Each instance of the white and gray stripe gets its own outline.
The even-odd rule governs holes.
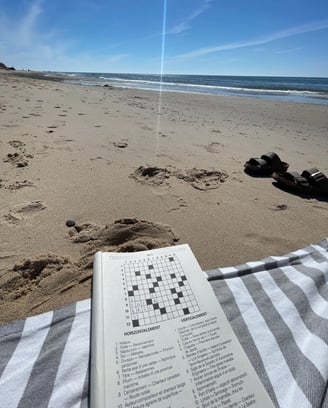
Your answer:
[[[328,407],[328,238],[316,245],[312,245],[283,256],[267,258],[259,262],[251,262],[238,266],[207,271],[206,275],[241,344],[268,392],[275,406],[285,408]],[[0,326],[0,405],[4,408],[54,407],[69,408],[88,408],[90,325],[90,299],[48,313]]]

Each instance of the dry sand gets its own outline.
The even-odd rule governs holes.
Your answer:
[[[138,250],[179,243],[189,243],[203,269],[233,265],[284,253],[319,241],[328,236],[328,203],[326,199],[299,196],[277,188],[270,177],[251,177],[243,172],[243,164],[250,157],[255,157],[272,150],[290,164],[290,170],[300,171],[315,166],[328,175],[328,106],[281,102],[256,99],[166,92],[161,95],[161,111],[159,115],[159,93],[152,91],[130,90],[74,85],[61,82],[19,76],[15,73],[3,72],[0,76],[0,301],[0,321],[4,322],[43,312],[91,296],[92,256],[97,250]],[[66,227],[66,220],[75,220],[76,227]]]

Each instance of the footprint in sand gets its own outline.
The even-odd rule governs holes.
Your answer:
[[[35,184],[32,182],[28,180],[19,181],[15,181],[14,183],[7,184],[9,183],[4,182],[4,180],[0,180],[0,188],[4,188],[12,191],[22,189],[20,188],[29,187],[35,187]]]
[[[130,177],[142,183],[154,186],[158,186],[163,184],[167,184],[168,179],[170,178],[171,172],[168,168],[162,168],[155,166],[141,166],[136,169],[134,173],[130,174]]]
[[[91,157],[89,160],[91,161],[102,160],[106,162],[106,164],[110,165],[112,162],[111,160],[103,158],[102,156],[99,156],[95,157]]]
[[[25,167],[29,164],[27,158],[31,158],[34,157],[30,155],[26,155],[25,144],[25,143],[19,140],[12,140],[8,142],[10,146],[20,151],[19,152],[12,153],[8,153],[6,159],[4,159],[4,162],[8,162],[11,163],[17,167]]]
[[[229,176],[225,171],[218,171],[214,170],[210,171],[209,170],[193,168],[194,169],[188,170],[187,169],[186,173],[180,173],[175,176],[179,179],[182,179],[196,189],[201,190],[206,190],[215,189],[219,187]]]
[[[210,144],[204,147],[206,151],[207,151],[211,153],[217,153],[221,152],[224,146],[224,145],[218,142],[211,142]]]
[[[140,182],[151,185],[156,186],[164,184],[168,184],[167,182],[170,177],[175,177],[188,183],[197,190],[208,190],[217,188],[230,176],[224,171],[209,170],[193,168],[184,172],[177,170],[170,166],[166,168],[162,168],[155,166],[140,166],[129,176]]]
[[[6,159],[4,159],[4,162],[12,163],[14,166],[19,168],[28,166],[28,161],[24,155],[16,152],[14,153],[8,153]]]
[[[32,216],[37,215],[41,211],[47,208],[44,202],[40,200],[36,200],[38,201],[34,201],[26,203],[22,203],[11,208],[6,209],[2,212],[1,217],[4,221],[10,224],[17,224]]]
[[[14,148],[22,150],[25,145],[25,143],[19,140],[11,140],[13,141],[9,141],[8,144],[12,146]]]

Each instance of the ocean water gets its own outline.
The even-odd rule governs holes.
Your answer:
[[[115,87],[171,91],[202,93],[221,95],[231,95],[245,97],[261,98],[305,103],[324,104],[328,104],[328,78],[306,77],[273,77],[251,76],[226,76],[204,75],[173,75],[139,74],[99,73],[79,73],[68,72],[60,74],[68,75],[71,79],[66,82],[99,86],[107,85]]]

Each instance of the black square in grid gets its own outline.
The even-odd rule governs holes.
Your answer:
[[[182,292],[178,292],[177,294],[179,298],[183,297],[183,293]]]
[[[152,304],[152,300],[151,299],[147,299],[146,302],[147,305],[151,305]]]
[[[134,327],[138,327],[139,325],[139,320],[132,320],[132,326]]]
[[[189,308],[184,308],[183,311],[185,315],[190,314]]]
[[[171,278],[176,278],[176,276],[173,272],[171,275],[170,273]]]
[[[175,305],[176,304],[180,304],[180,300],[181,299],[177,298],[175,299],[174,300]]]
[[[128,296],[134,296],[134,292],[132,291],[128,291]]]
[[[149,270],[154,269],[153,265],[148,265],[148,268]]]
[[[182,276],[181,277],[182,282],[183,281],[187,280],[186,276],[184,275]]]
[[[174,288],[170,289],[170,290],[172,294],[176,293],[176,289]]]
[[[157,282],[162,281],[162,277],[161,276],[157,276],[159,277],[156,277],[156,280],[159,281]]]
[[[173,257],[169,257],[169,261],[171,262],[175,260],[174,259]]]
[[[159,309],[159,305],[160,304],[157,303],[153,304],[153,306],[154,310]]]
[[[150,279],[151,278],[151,274],[146,274],[145,277],[146,275],[146,279]]]
[[[133,285],[132,287],[133,291],[139,290],[138,289],[138,285]]]
[[[153,288],[149,288],[149,293],[152,293],[150,294],[155,293],[155,289]]]
[[[135,274],[135,276],[140,276],[141,275],[140,271],[136,271]]]
[[[184,285],[183,281],[182,281],[178,282],[178,283],[180,287],[184,286]]]
[[[160,308],[160,312],[162,315],[167,313],[166,310],[166,308],[164,307],[162,308]]]
[[[153,282],[153,287],[158,287],[159,285],[157,281],[155,282]]]

